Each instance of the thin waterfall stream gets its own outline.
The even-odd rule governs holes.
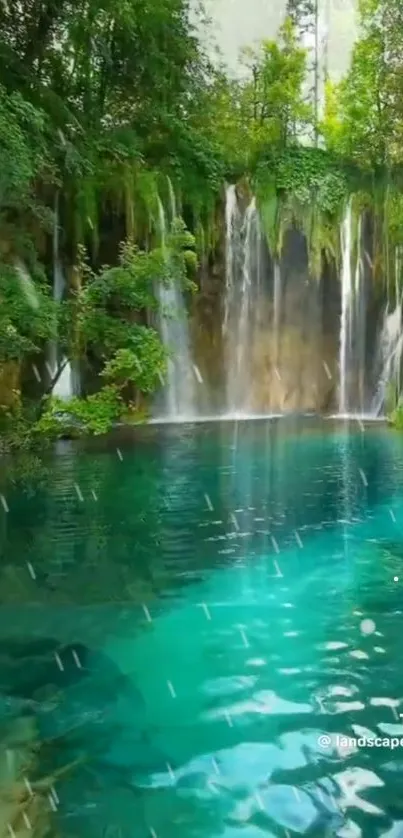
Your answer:
[[[237,344],[237,367],[235,380],[236,384],[236,390],[232,395],[232,402],[229,408],[235,411],[240,411],[246,404],[248,407],[250,380],[250,353],[253,339],[254,293],[255,289],[253,271],[253,249],[255,243],[253,239],[257,222],[256,202],[253,197],[246,211],[242,231],[242,238],[244,243],[243,254],[241,298],[239,321],[239,330]]]
[[[225,238],[226,258],[225,262],[226,276],[223,329],[224,335],[228,334],[229,319],[233,302],[233,298],[235,286],[236,266],[237,255],[240,244],[240,214],[237,201],[236,188],[233,184],[226,188],[225,215]]]
[[[373,415],[379,417],[385,410],[388,399],[388,387],[392,387],[395,392],[391,394],[394,401],[396,393],[400,393],[401,381],[401,370],[403,355],[403,325],[402,294],[400,288],[401,255],[397,247],[395,253],[395,274],[394,307],[391,307],[389,298],[385,308],[378,341],[376,361],[379,374],[377,388],[371,406]]]
[[[239,416],[250,414],[252,409],[252,388],[254,381],[254,344],[259,313],[259,302],[262,290],[262,239],[260,223],[255,197],[252,197],[244,212],[240,210],[235,187],[230,185],[226,191],[226,282],[224,304],[223,334],[225,347],[226,383],[226,400],[225,411],[227,415]]]
[[[273,306],[273,322],[274,334],[275,358],[276,368],[279,360],[280,342],[281,314],[281,303],[282,305],[281,294],[282,290],[281,285],[281,270],[279,262],[275,259],[274,266],[274,283]]]
[[[53,395],[66,401],[72,398],[79,388],[75,387],[75,377],[74,372],[70,363],[67,359],[61,359],[58,342],[55,341],[51,343],[49,351],[49,364],[52,376],[54,376],[60,364],[63,366],[62,370],[52,390]],[[54,209],[53,248],[53,297],[56,303],[62,302],[65,291],[66,284],[60,252],[60,227],[59,194],[56,193]]]
[[[241,233],[242,217],[238,205],[235,185],[230,185],[226,191],[225,219],[226,231],[225,253],[226,259],[225,265],[226,277],[224,304],[223,332],[224,344],[224,358],[226,379],[225,383],[226,395],[226,401],[225,408],[228,413],[232,411],[237,398],[237,371],[234,359],[239,359],[239,351],[237,338],[238,308],[238,270],[241,248]]]
[[[352,305],[351,307],[352,292],[351,251],[352,215],[351,204],[349,201],[346,211],[341,230],[341,246],[342,258],[341,281],[341,302],[342,300],[340,335],[340,356],[339,360],[340,370],[340,380],[339,413],[343,415],[347,414],[349,410],[349,392],[348,385],[349,363],[351,358],[352,324]]]
[[[158,328],[164,345],[168,352],[166,381],[162,395],[162,408],[160,412],[161,417],[170,420],[177,420],[191,418],[196,415],[196,391],[190,347],[188,320],[184,294],[177,282],[173,281],[168,285],[160,281],[156,289],[159,303]],[[171,182],[168,178],[170,213],[168,219],[161,199],[158,195],[158,206],[159,228],[161,246],[165,254],[165,258],[168,259],[167,236],[175,221],[176,215],[176,204],[174,192]]]
[[[364,414],[366,405],[366,377],[365,373],[366,357],[366,321],[367,311],[363,269],[362,248],[362,219],[360,215],[358,220],[357,235],[357,248],[356,265],[354,279],[354,313],[355,323],[356,345],[357,373],[357,390],[359,402],[360,412]]]
[[[354,415],[367,415],[370,410],[370,402],[368,405],[368,392],[370,384],[366,367],[367,313],[367,304],[364,271],[364,264],[362,256],[362,237],[363,231],[361,215],[357,220],[354,240],[352,207],[349,201],[341,227],[341,274],[340,279],[341,293],[340,343],[339,360],[340,372],[339,395],[339,414],[343,416]],[[354,259],[355,267],[353,271]]]
[[[373,416],[380,416],[385,408],[385,404],[387,399],[387,391],[388,385],[393,385],[400,389],[400,371],[403,351],[402,312],[402,299],[398,298],[395,308],[390,312],[388,305],[385,311],[384,318],[379,340],[378,356],[380,364],[380,373],[377,391],[373,400],[372,407]]]

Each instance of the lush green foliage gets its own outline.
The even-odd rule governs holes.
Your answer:
[[[403,95],[401,82],[403,70],[403,36],[402,31],[403,13],[400,0],[361,0],[361,35],[354,48],[350,71],[340,84],[328,89],[326,120],[324,126],[324,133],[327,143],[338,152],[358,162],[362,168],[376,169],[398,163],[402,161]]]
[[[18,262],[14,265],[0,262],[0,364],[9,361],[21,361],[25,355],[41,352],[45,341],[56,336],[56,309],[50,296],[49,289],[44,280],[43,274],[37,270],[30,274],[24,264]]]
[[[0,174],[0,207],[2,211],[8,208],[19,208],[21,201],[28,204],[35,201],[36,197],[32,187],[36,178],[46,176],[47,172],[46,152],[44,132],[44,115],[23,97],[18,91],[8,95],[6,89],[1,85],[0,90],[0,142],[3,163]]]
[[[312,121],[312,113],[303,96],[303,86],[306,70],[306,53],[297,43],[295,29],[288,19],[280,32],[278,42],[264,41],[257,50],[246,49],[244,53],[244,59],[248,72],[248,82],[241,86],[240,107],[240,115],[247,132],[248,144],[251,150],[252,160],[268,149],[282,149],[297,138]]]
[[[258,198],[267,237],[272,251],[279,254],[282,247],[285,231],[294,225],[303,231],[307,240],[312,274],[319,277],[321,273],[323,256],[336,257],[339,241],[338,226],[342,209],[349,191],[349,174],[345,167],[327,151],[294,145],[278,154],[269,153],[258,165],[254,179],[254,187]]]
[[[48,438],[56,438],[67,435],[75,437],[85,433],[91,433],[95,435],[103,434],[109,431],[115,422],[119,421],[123,408],[123,403],[118,386],[109,385],[104,387],[98,392],[85,398],[74,397],[66,403],[62,399],[51,396],[45,406],[44,413],[34,427],[34,433],[36,437],[44,435]]]
[[[166,352],[156,331],[141,321],[142,312],[156,310],[155,286],[159,280],[167,284],[179,281],[184,287],[193,288],[188,279],[187,266],[193,259],[193,252],[189,249],[195,241],[177,221],[168,240],[169,249],[157,249],[144,253],[132,244],[127,244],[122,248],[119,265],[114,268],[105,267],[97,275],[85,263],[81,265],[82,284],[74,296],[70,309],[72,342],[70,356],[91,357],[98,367],[100,379],[106,381],[99,391],[84,398],[73,398],[67,404],[59,398],[51,397],[46,400],[44,413],[34,429],[34,435],[62,436],[67,433],[75,435],[84,431],[96,434],[105,433],[118,419],[137,420],[145,415],[140,396],[153,393],[166,371]]]
[[[389,420],[392,425],[398,430],[403,430],[403,404],[399,403],[394,409],[390,411],[389,416]]]
[[[213,83],[213,74],[189,21],[188,0],[140,0],[111,4],[109,0],[56,4],[40,0],[23,0],[16,15],[6,3],[0,9],[0,210],[2,225],[0,244],[0,403],[4,403],[1,426],[15,428],[11,442],[27,437],[32,421],[31,403],[19,394],[36,354],[38,384],[34,401],[43,400],[32,415],[41,416],[38,432],[56,416],[55,431],[61,432],[60,403],[47,399],[52,384],[62,372],[65,357],[81,366],[92,382],[87,396],[62,409],[91,431],[103,430],[134,405],[137,417],[142,409],[142,395],[151,394],[165,374],[166,357],[157,332],[149,325],[158,307],[155,291],[156,282],[177,282],[192,291],[191,277],[195,267],[194,241],[179,219],[169,218],[170,230],[161,247],[159,198],[169,205],[166,174],[170,173],[178,196],[188,191],[192,202],[202,184],[208,184],[203,206],[209,204],[223,177],[222,158],[207,129],[197,131],[198,95]],[[61,225],[57,256],[63,261],[69,285],[62,301],[53,301],[51,291],[54,268],[53,224]],[[59,343],[58,368],[52,383],[43,365],[50,339]],[[96,376],[98,392],[90,392]]]
[[[240,180],[256,193],[270,248],[279,255],[287,227],[297,224],[306,235],[312,273],[320,276],[323,257],[338,259],[340,216],[351,193],[355,216],[364,209],[372,212],[374,231],[374,275],[393,287],[393,253],[403,242],[402,158],[403,150],[403,15],[400,0],[360,0],[361,29],[347,76],[336,85],[327,82],[325,112],[318,122],[318,65],[302,46],[302,36],[316,31],[318,10],[316,0],[287,0],[288,16],[275,39],[242,51],[240,76],[232,79],[220,62],[209,60],[190,20],[190,0],[82,0],[57,3],[46,0],[20,0],[17,14],[11,3],[0,4],[0,398],[3,428],[14,426],[17,440],[30,438],[26,426],[39,419],[38,433],[63,434],[67,420],[71,433],[83,428],[99,434],[129,411],[135,417],[143,415],[146,402],[165,374],[166,354],[153,325],[159,304],[155,293],[156,283],[177,283],[186,290],[195,290],[195,247],[205,258],[217,244],[221,229],[220,204],[224,181]],[[48,398],[52,384],[44,366],[50,340],[59,345],[57,377],[61,373],[63,358],[80,365],[88,384],[83,398],[66,405]],[[68,279],[63,299],[55,301],[51,291],[57,257]],[[24,383],[33,364],[41,367],[29,394]]]

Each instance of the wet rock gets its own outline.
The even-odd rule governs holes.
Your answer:
[[[42,767],[48,773],[52,773],[77,760],[82,762],[60,794],[65,806],[84,805],[84,789],[90,786],[95,788],[128,786],[133,789],[138,778],[147,774],[165,771],[170,758],[163,754],[153,738],[147,718],[145,701],[140,689],[104,652],[92,649],[82,643],[71,644],[60,647],[56,640],[47,638],[36,641],[14,641],[0,646],[0,693],[5,703],[12,701],[14,709],[26,706],[36,721],[43,749]]]
[[[11,639],[0,643],[0,693],[5,696],[33,701],[35,697],[35,691],[56,678],[58,669],[55,657],[55,653],[60,645],[54,640],[45,638],[36,640],[29,640]]]
[[[91,649],[82,643],[61,646],[55,639],[45,638],[31,641],[15,640],[0,644],[0,693],[4,699],[25,702],[38,714],[49,736],[59,736],[71,728],[90,721],[96,722],[112,712],[113,707],[117,717],[131,715],[137,721],[145,721],[145,706],[141,693],[130,680],[108,656],[100,651]]]

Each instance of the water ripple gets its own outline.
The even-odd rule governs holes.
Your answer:
[[[403,623],[399,580],[403,578],[403,441],[378,425],[363,432],[328,422],[262,421],[177,427],[149,426],[119,441],[120,458],[114,448],[63,446],[50,465],[49,482],[28,496],[9,484],[0,539],[0,704],[8,750],[17,750],[12,725],[28,712],[36,717],[43,772],[56,770],[81,754],[86,762],[57,784],[57,827],[62,838],[99,838],[108,834],[128,838],[254,838],[305,835],[309,838],[399,838],[403,829],[403,750],[357,745],[359,739],[402,737],[403,670],[399,664]]]

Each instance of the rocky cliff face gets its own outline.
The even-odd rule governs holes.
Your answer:
[[[337,381],[336,364],[340,311],[340,297],[337,292],[338,282],[331,265],[327,268],[326,275],[327,294],[324,293],[324,278],[319,282],[310,277],[305,242],[301,234],[293,230],[286,235],[280,265],[280,299],[277,334],[273,329],[274,315],[273,293],[268,293],[266,316],[266,324],[261,317],[254,349],[254,408],[260,411],[324,411],[329,409],[335,397],[335,385]],[[325,329],[325,308],[328,321]]]
[[[246,348],[250,372],[247,391],[244,395],[244,409],[253,413],[284,411],[324,411],[330,409],[335,400],[337,384],[337,354],[340,313],[340,295],[338,277],[331,265],[321,283],[309,277],[305,243],[303,237],[293,230],[286,238],[280,266],[281,280],[279,328],[274,329],[274,266],[268,255],[262,291],[254,315],[254,326],[250,342]],[[191,317],[191,332],[195,359],[204,380],[200,409],[203,413],[225,412],[226,373],[225,344],[222,327],[224,312],[225,274],[225,251],[221,246],[205,270],[199,293],[194,302]]]
[[[248,374],[244,383],[243,411],[253,413],[297,411],[330,412],[338,409],[341,300],[340,268],[334,260],[325,262],[320,280],[310,276],[306,243],[302,233],[293,228],[286,234],[279,266],[280,282],[275,312],[274,265],[265,242],[261,288],[253,308],[253,324],[243,351],[248,355]],[[225,259],[225,226],[223,220],[220,244],[201,269],[200,290],[193,303],[191,314],[191,332],[195,361],[201,372],[205,384],[200,391],[200,413],[226,413],[226,392],[228,380],[228,349],[222,327],[224,315],[226,278]],[[370,257],[362,265],[362,291],[364,303],[364,320],[361,324],[360,346],[351,346],[359,361],[350,371],[348,386],[361,405],[370,401],[370,392],[374,387],[374,361],[380,316],[385,301],[375,289],[370,273]],[[233,354],[238,349],[232,344]]]

